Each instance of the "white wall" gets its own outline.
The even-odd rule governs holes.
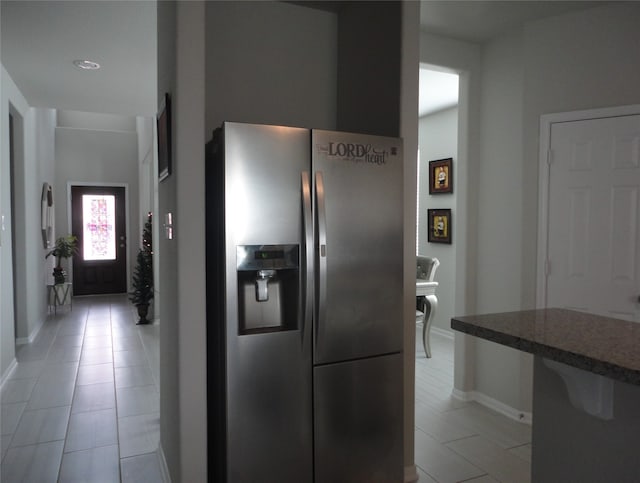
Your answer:
[[[477,122],[471,121],[469,134],[478,136],[474,181],[476,192],[469,192],[470,201],[467,227],[470,236],[477,236],[476,248],[477,272],[470,270],[465,274],[476,293],[473,303],[467,305],[466,312],[493,312],[532,308],[535,303],[537,218],[539,118],[540,114],[617,105],[640,103],[640,65],[628,56],[640,43],[640,33],[636,27],[640,19],[640,5],[630,2],[592,8],[530,23],[519,29],[505,34],[482,47],[482,66],[471,69],[472,79],[481,76],[481,88],[478,92],[482,114]],[[456,380],[456,388],[480,394],[519,411],[531,411],[532,365],[528,355],[487,342],[468,343],[465,350],[467,371],[475,366],[473,377],[461,384]],[[448,42],[436,38],[432,44],[437,52],[431,52],[430,62],[445,65]]]
[[[539,119],[541,114],[613,106],[636,104],[640,102],[640,64],[633,53],[638,51],[640,44],[640,32],[637,27],[640,20],[640,4],[636,2],[620,2],[616,5],[605,6],[531,23],[524,28],[525,82],[523,106],[524,111],[523,130],[524,155],[522,176],[523,196],[522,216],[524,220],[522,238],[522,291],[523,303],[527,308],[535,305],[536,259],[537,174]]]
[[[29,128],[29,135],[26,139],[25,176],[25,182],[23,191],[25,214],[25,242],[24,247],[25,255],[26,309],[27,333],[18,333],[18,337],[26,337],[31,341],[46,317],[48,307],[47,302],[46,283],[48,283],[54,260],[52,256],[45,262],[44,255],[49,249],[44,250],[41,234],[41,199],[43,182],[55,185],[55,159],[54,155],[56,115],[56,111],[52,109],[30,108],[32,124]]]
[[[0,376],[4,377],[15,357],[14,300],[13,287],[11,212],[10,158],[9,149],[9,112],[10,104],[25,116],[29,110],[26,101],[2,66],[2,86],[0,111],[2,132],[0,134],[0,217],[0,243],[0,326]]]
[[[435,279],[439,284],[436,292],[438,299],[438,305],[433,322],[433,327],[449,332],[453,336],[450,325],[450,318],[455,315],[455,293],[456,255],[458,234],[452,231],[452,244],[428,243],[428,209],[452,209],[452,221],[458,216],[456,198],[458,189],[457,180],[458,156],[458,108],[454,107],[421,117],[419,121],[419,137],[420,159],[419,172],[418,251],[419,255],[438,258],[440,265],[437,270]],[[453,182],[454,190],[453,194],[429,195],[429,161],[437,160],[445,158],[453,158]]]
[[[522,225],[524,221],[522,212],[523,152],[523,107],[524,74],[522,54],[522,36],[519,30],[486,45],[483,58],[481,134],[482,138],[480,155],[481,167],[478,176],[478,256],[476,281],[477,289],[477,313],[500,312],[524,308],[522,298]],[[486,341],[477,341],[476,391],[518,410],[530,413],[532,406],[532,359],[530,355]]]
[[[450,69],[459,74],[458,137],[458,157],[455,170],[456,182],[457,215],[453,220],[457,248],[455,252],[455,286],[454,314],[474,313],[476,304],[476,285],[475,281],[477,254],[477,197],[478,189],[476,181],[480,167],[478,156],[480,141],[479,125],[480,113],[481,63],[482,51],[479,45],[421,33],[420,40],[420,62]],[[455,350],[454,386],[457,391],[468,392],[475,390],[475,354],[476,338],[454,332]]]
[[[14,346],[16,337],[25,342],[34,337],[46,318],[46,263],[44,258],[46,251],[43,247],[40,228],[40,204],[42,185],[44,181],[51,183],[55,182],[53,170],[53,131],[55,124],[55,112],[51,110],[30,108],[25,99],[4,68],[2,68],[0,123],[1,134],[0,169],[0,213],[4,218],[4,229],[1,233],[0,257],[0,378],[4,377],[15,356]],[[15,194],[16,198],[16,267],[18,271],[17,286],[13,287],[10,181],[9,176],[9,133],[8,118],[10,109],[21,129],[15,133],[21,136],[16,164]],[[17,335],[14,330],[14,309],[17,316]],[[14,308],[14,288],[16,292],[18,306]]]
[[[57,126],[101,131],[135,131],[137,124],[137,118],[134,117],[111,114],[86,112],[65,110],[59,110],[57,118]]]
[[[117,126],[112,126],[110,121],[108,128],[119,127],[127,130],[104,130],[94,129],[91,120],[100,114],[91,114],[87,116],[87,123],[83,122],[84,117],[83,113],[74,113],[73,123],[68,122],[72,119],[67,114],[60,112],[60,116],[63,126],[55,129],[55,155],[56,163],[55,172],[54,201],[56,220],[56,237],[63,236],[71,232],[70,228],[68,183],[78,184],[127,185],[128,221],[127,281],[131,282],[131,270],[140,244],[141,232],[139,216],[138,173],[138,151],[135,118],[124,117]],[[98,123],[99,128],[105,123]]]
[[[415,338],[415,282],[416,198],[417,194],[416,185],[418,142],[418,91],[420,39],[419,28],[419,2],[403,2],[401,13],[401,71],[400,86],[401,96],[399,105],[400,111],[400,134],[404,142],[404,229],[403,233],[404,285],[403,312],[404,328],[404,456],[405,481],[416,481],[418,477],[415,462]]]

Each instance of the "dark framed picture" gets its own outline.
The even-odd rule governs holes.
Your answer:
[[[172,171],[171,146],[171,105],[169,93],[166,93],[160,109],[157,119],[158,158],[158,172],[159,182],[169,177]]]
[[[437,160],[429,162],[429,194],[434,194],[453,193],[453,167],[452,158]]]
[[[452,244],[451,209],[428,209],[428,242],[433,243],[437,243]]]

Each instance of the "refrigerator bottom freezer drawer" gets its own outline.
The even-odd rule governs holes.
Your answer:
[[[315,483],[348,482],[395,483],[403,481],[403,362],[402,353],[314,367],[314,393]]]

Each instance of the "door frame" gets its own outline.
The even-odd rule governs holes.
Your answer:
[[[547,301],[548,242],[549,203],[550,165],[552,162],[550,150],[551,144],[551,132],[553,124],[594,119],[640,115],[640,104],[630,105],[547,114],[540,116],[540,127],[538,193],[538,221],[536,303],[536,308],[545,308]]]
[[[127,292],[131,291],[131,271],[130,234],[130,227],[131,219],[129,193],[129,183],[113,182],[91,182],[67,181],[67,232],[72,233],[72,215],[71,194],[73,186],[111,187],[123,187],[125,191],[125,208],[126,224],[125,233],[127,245],[126,282],[127,280]],[[72,266],[68,268],[72,274]],[[69,260],[73,263],[73,257]]]

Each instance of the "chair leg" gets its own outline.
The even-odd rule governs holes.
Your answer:
[[[424,321],[423,330],[423,345],[425,352],[426,358],[431,358],[430,337],[430,330],[434,315],[438,304],[436,295],[428,295],[426,297]]]

